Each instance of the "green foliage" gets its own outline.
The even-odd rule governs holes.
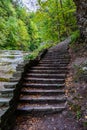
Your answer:
[[[80,36],[80,32],[78,30],[74,32],[73,32],[71,36],[71,42],[72,44],[75,43]]]
[[[69,102],[69,106],[72,112],[73,111],[74,112],[77,119],[80,119],[82,116],[81,106],[79,104],[75,104],[71,102]],[[75,98],[74,101],[75,99],[79,101],[79,98],[75,97],[73,98]]]
[[[71,35],[73,31],[77,30],[76,19],[75,14],[74,16],[76,9],[74,2],[71,0],[48,0],[41,2],[43,1],[39,0],[40,8],[35,14],[34,19],[34,20],[37,24],[39,31],[40,29],[40,34],[43,41],[49,41],[56,42],[56,41],[58,42],[64,40],[67,36]]]
[[[80,119],[82,115],[80,110],[76,112],[76,115],[77,119]]]
[[[74,42],[77,38],[79,33],[75,32],[77,29],[76,23],[75,12],[76,8],[74,3],[73,0],[48,0],[44,1],[38,0],[40,8],[35,12],[28,12],[24,6],[23,8],[23,5],[22,0],[15,0],[15,2],[12,1],[14,0],[1,0],[0,3],[0,48],[3,49],[14,49],[35,51],[36,55],[35,53],[36,56],[39,51],[39,48],[43,48],[40,43],[45,42],[50,44],[51,43],[57,43],[65,39],[67,36],[72,35],[72,42]],[[37,49],[37,53],[36,51]]]
[[[25,60],[30,60],[28,59],[32,60],[36,58],[40,53],[41,52],[44,50],[49,48],[53,46],[55,44],[49,44],[47,43],[43,45],[38,47],[39,48],[35,50],[30,54],[24,57]]]
[[[86,129],[87,127],[87,121],[85,122],[83,122],[83,125]]]
[[[40,41],[39,39],[41,38],[39,38],[37,26],[35,24],[30,18],[30,13],[26,11],[27,10],[17,3],[20,3],[18,2],[15,3],[10,0],[4,0],[6,1],[1,0],[0,3],[0,48],[3,49],[9,49],[14,50],[12,49],[27,50],[31,50],[31,51],[35,49],[39,46]]]
[[[0,82],[8,82],[10,80],[7,78],[0,77]]]

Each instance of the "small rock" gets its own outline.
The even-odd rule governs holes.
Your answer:
[[[57,130],[55,126],[53,129],[53,130]]]
[[[54,118],[52,118],[52,123],[54,120]]]
[[[83,71],[87,70],[87,67],[83,67],[82,69]]]

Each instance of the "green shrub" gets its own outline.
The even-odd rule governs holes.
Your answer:
[[[80,36],[80,32],[77,30],[78,31],[73,32],[71,36],[71,43],[74,44]]]
[[[50,43],[52,44],[45,43],[47,44],[42,45],[37,49],[35,50],[30,54],[24,57],[25,60],[29,60],[28,59],[32,60],[36,58],[39,54],[39,53],[45,49],[47,49],[53,46],[55,44]]]

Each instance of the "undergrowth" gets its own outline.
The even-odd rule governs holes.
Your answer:
[[[80,35],[80,34],[79,30],[76,30],[76,31],[72,33],[71,38],[71,45],[75,44],[75,42],[79,39]]]
[[[29,60],[28,59],[32,60],[36,58],[36,56],[37,58],[41,51],[42,52],[44,50],[49,48],[57,44],[55,43],[46,43],[46,44],[39,46],[38,49],[35,50],[30,54],[24,57],[25,60]]]

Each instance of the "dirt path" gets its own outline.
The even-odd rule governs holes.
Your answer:
[[[18,117],[17,122],[18,122],[15,128],[13,129],[16,130],[83,130],[83,128],[73,117],[72,113],[67,111],[65,111],[61,114],[55,114],[49,115],[45,115],[42,117],[33,117],[29,116],[25,117],[27,116]]]

